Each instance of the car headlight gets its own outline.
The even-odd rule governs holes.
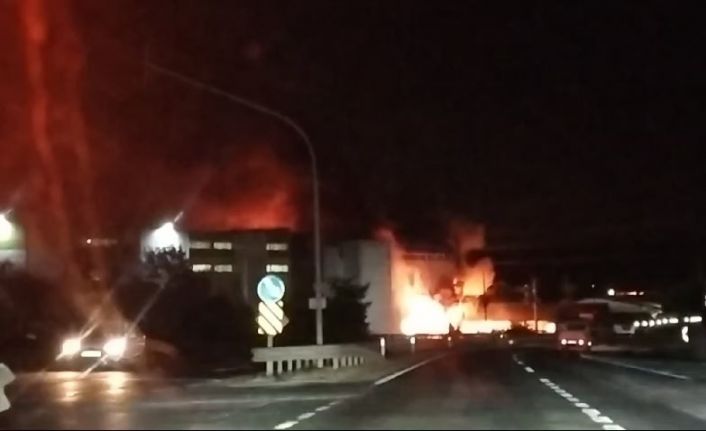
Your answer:
[[[125,353],[127,346],[127,341],[125,337],[117,337],[108,340],[104,345],[103,349],[106,354],[111,357],[121,357]]]
[[[72,356],[80,352],[81,348],[81,338],[76,337],[72,338],[68,338],[62,343],[61,356]]]

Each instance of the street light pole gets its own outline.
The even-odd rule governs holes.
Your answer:
[[[317,160],[313,145],[308,135],[301,126],[290,117],[282,113],[256,102],[234,94],[193,78],[153,63],[146,58],[145,64],[148,68],[158,73],[210,94],[225,98],[230,101],[276,119],[295,131],[305,144],[310,158],[312,181],[313,207],[314,262],[315,278],[314,286],[316,302],[316,344],[323,345],[323,316],[322,297],[323,281],[321,263],[321,233],[319,187]]]

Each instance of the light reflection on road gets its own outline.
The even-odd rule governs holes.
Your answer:
[[[124,394],[125,386],[128,380],[127,373],[119,372],[111,372],[107,373],[106,380],[108,384],[108,394],[114,397],[118,397]]]
[[[136,389],[136,380],[130,373],[115,371],[97,372],[86,375],[76,372],[59,372],[45,373],[42,383],[47,384],[52,398],[63,403],[71,403],[93,401],[114,401],[124,398],[129,389]],[[25,389],[30,390],[38,381],[34,378],[31,382],[27,382]]]

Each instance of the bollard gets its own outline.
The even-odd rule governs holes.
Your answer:
[[[410,337],[410,347],[411,353],[415,353],[416,349],[416,338],[417,337],[414,336]]]
[[[0,412],[7,410],[11,407],[11,405],[4,391],[7,385],[14,381],[15,377],[11,370],[4,364],[0,362]]]
[[[381,356],[385,357],[386,355],[386,341],[384,337],[380,337],[379,343],[380,347],[380,352]]]

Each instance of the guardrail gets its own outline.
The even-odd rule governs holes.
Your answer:
[[[258,363],[266,363],[266,376],[299,370],[303,368],[322,367],[329,365],[333,368],[361,365],[367,361],[383,359],[375,344],[330,344],[324,345],[289,346],[282,347],[252,348],[252,361]]]

